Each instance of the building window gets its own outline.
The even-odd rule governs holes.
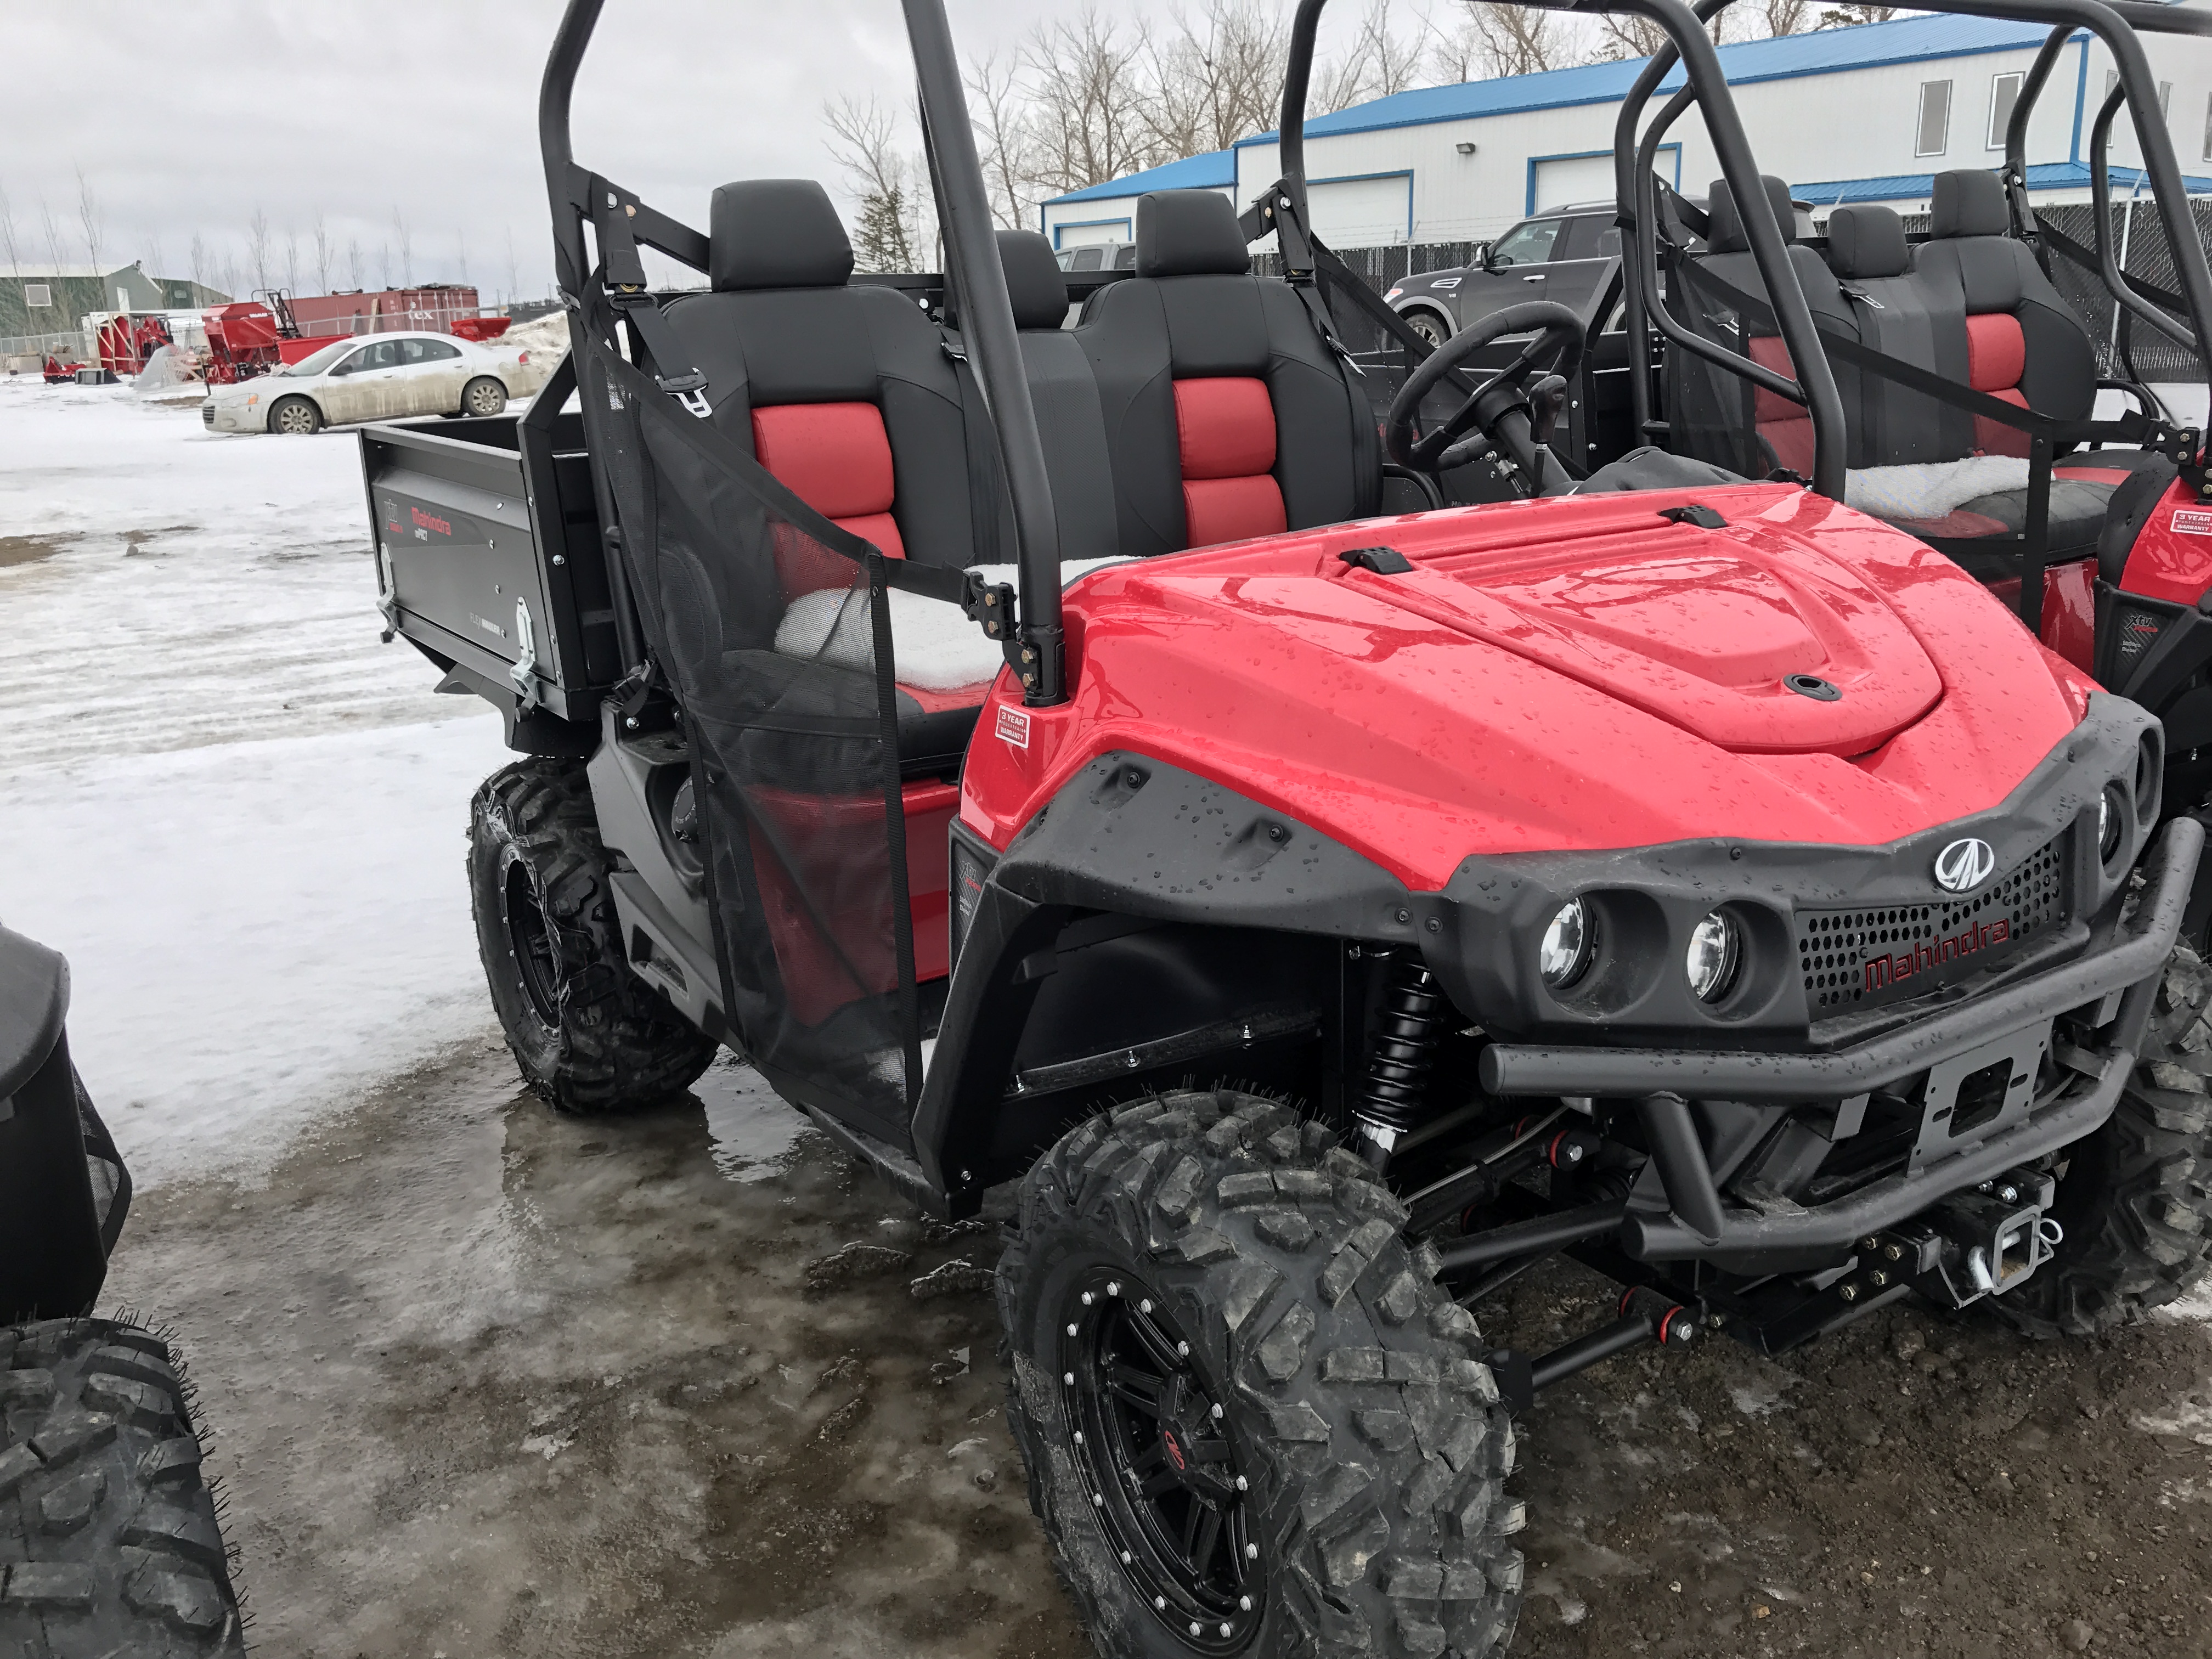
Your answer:
[[[1991,150],[2000,150],[2005,147],[2007,131],[2024,78],[2022,71],[1995,76],[1992,80],[1986,148]]]
[[[1948,80],[1921,84],[1916,155],[1942,155],[1947,149],[1952,84]]]
[[[2172,82],[2162,81],[2158,83],[2160,113],[2162,125],[2170,119]],[[2109,100],[2118,83],[2117,70],[2107,70],[2105,81],[2105,97]],[[2107,136],[2108,149],[2124,125],[2124,118],[2117,113]],[[2207,157],[2212,160],[2212,132],[2208,132]]]
[[[26,307],[49,307],[52,305],[50,284],[26,283],[23,291]]]

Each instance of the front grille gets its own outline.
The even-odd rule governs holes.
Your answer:
[[[1890,908],[1801,912],[1796,918],[1797,940],[1809,1010],[1815,1018],[1899,1001],[1948,986],[2012,954],[2021,942],[2063,920],[2063,841],[2056,837],[2015,868],[1973,895],[1938,902]]]
[[[201,416],[204,426],[212,428],[215,422],[215,411],[211,403],[204,403],[201,408]]]

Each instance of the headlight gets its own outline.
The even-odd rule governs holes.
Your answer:
[[[1583,900],[1576,897],[1559,908],[1547,925],[1539,945],[1539,965],[1545,984],[1556,990],[1571,985],[1584,972],[1591,957],[1595,934],[1591,917]]]
[[[1736,976],[1741,953],[1740,929],[1735,921],[1722,911],[1709,913],[1692,932],[1685,959],[1686,974],[1692,991],[1702,1000],[1711,1003],[1726,994]]]
[[[2120,847],[2123,831],[2122,813],[2116,809],[2113,798],[2114,788],[2109,787],[2100,793],[2099,803],[2098,833],[2099,853],[2101,860],[2109,863]]]

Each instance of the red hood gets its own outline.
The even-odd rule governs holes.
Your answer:
[[[1203,775],[1332,834],[1418,887],[1437,888],[1468,854],[1619,848],[1710,836],[1873,845],[1996,805],[2079,722],[2089,689],[1975,581],[1918,540],[1794,486],[1763,484],[1504,504],[1368,521],[1103,569],[1067,596],[1072,702],[1030,714],[1028,746],[998,740],[988,711],[969,754],[963,815],[1000,846],[1079,765],[1107,749],[1147,754]],[[1338,553],[1375,544],[1396,548],[1415,568],[1389,576],[1346,566]],[[1660,510],[1695,500],[1729,520],[1711,530],[1660,518]],[[1789,674],[1817,676],[1842,694],[1826,702],[1785,688]]]

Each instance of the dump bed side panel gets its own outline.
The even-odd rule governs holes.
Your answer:
[[[391,424],[364,427],[361,435],[364,482],[379,556],[379,579],[393,628],[434,656],[520,697],[523,690],[552,713],[575,722],[591,720],[600,693],[618,677],[619,668],[588,477],[580,455],[562,452],[559,434],[526,433],[512,416],[420,426]]]

